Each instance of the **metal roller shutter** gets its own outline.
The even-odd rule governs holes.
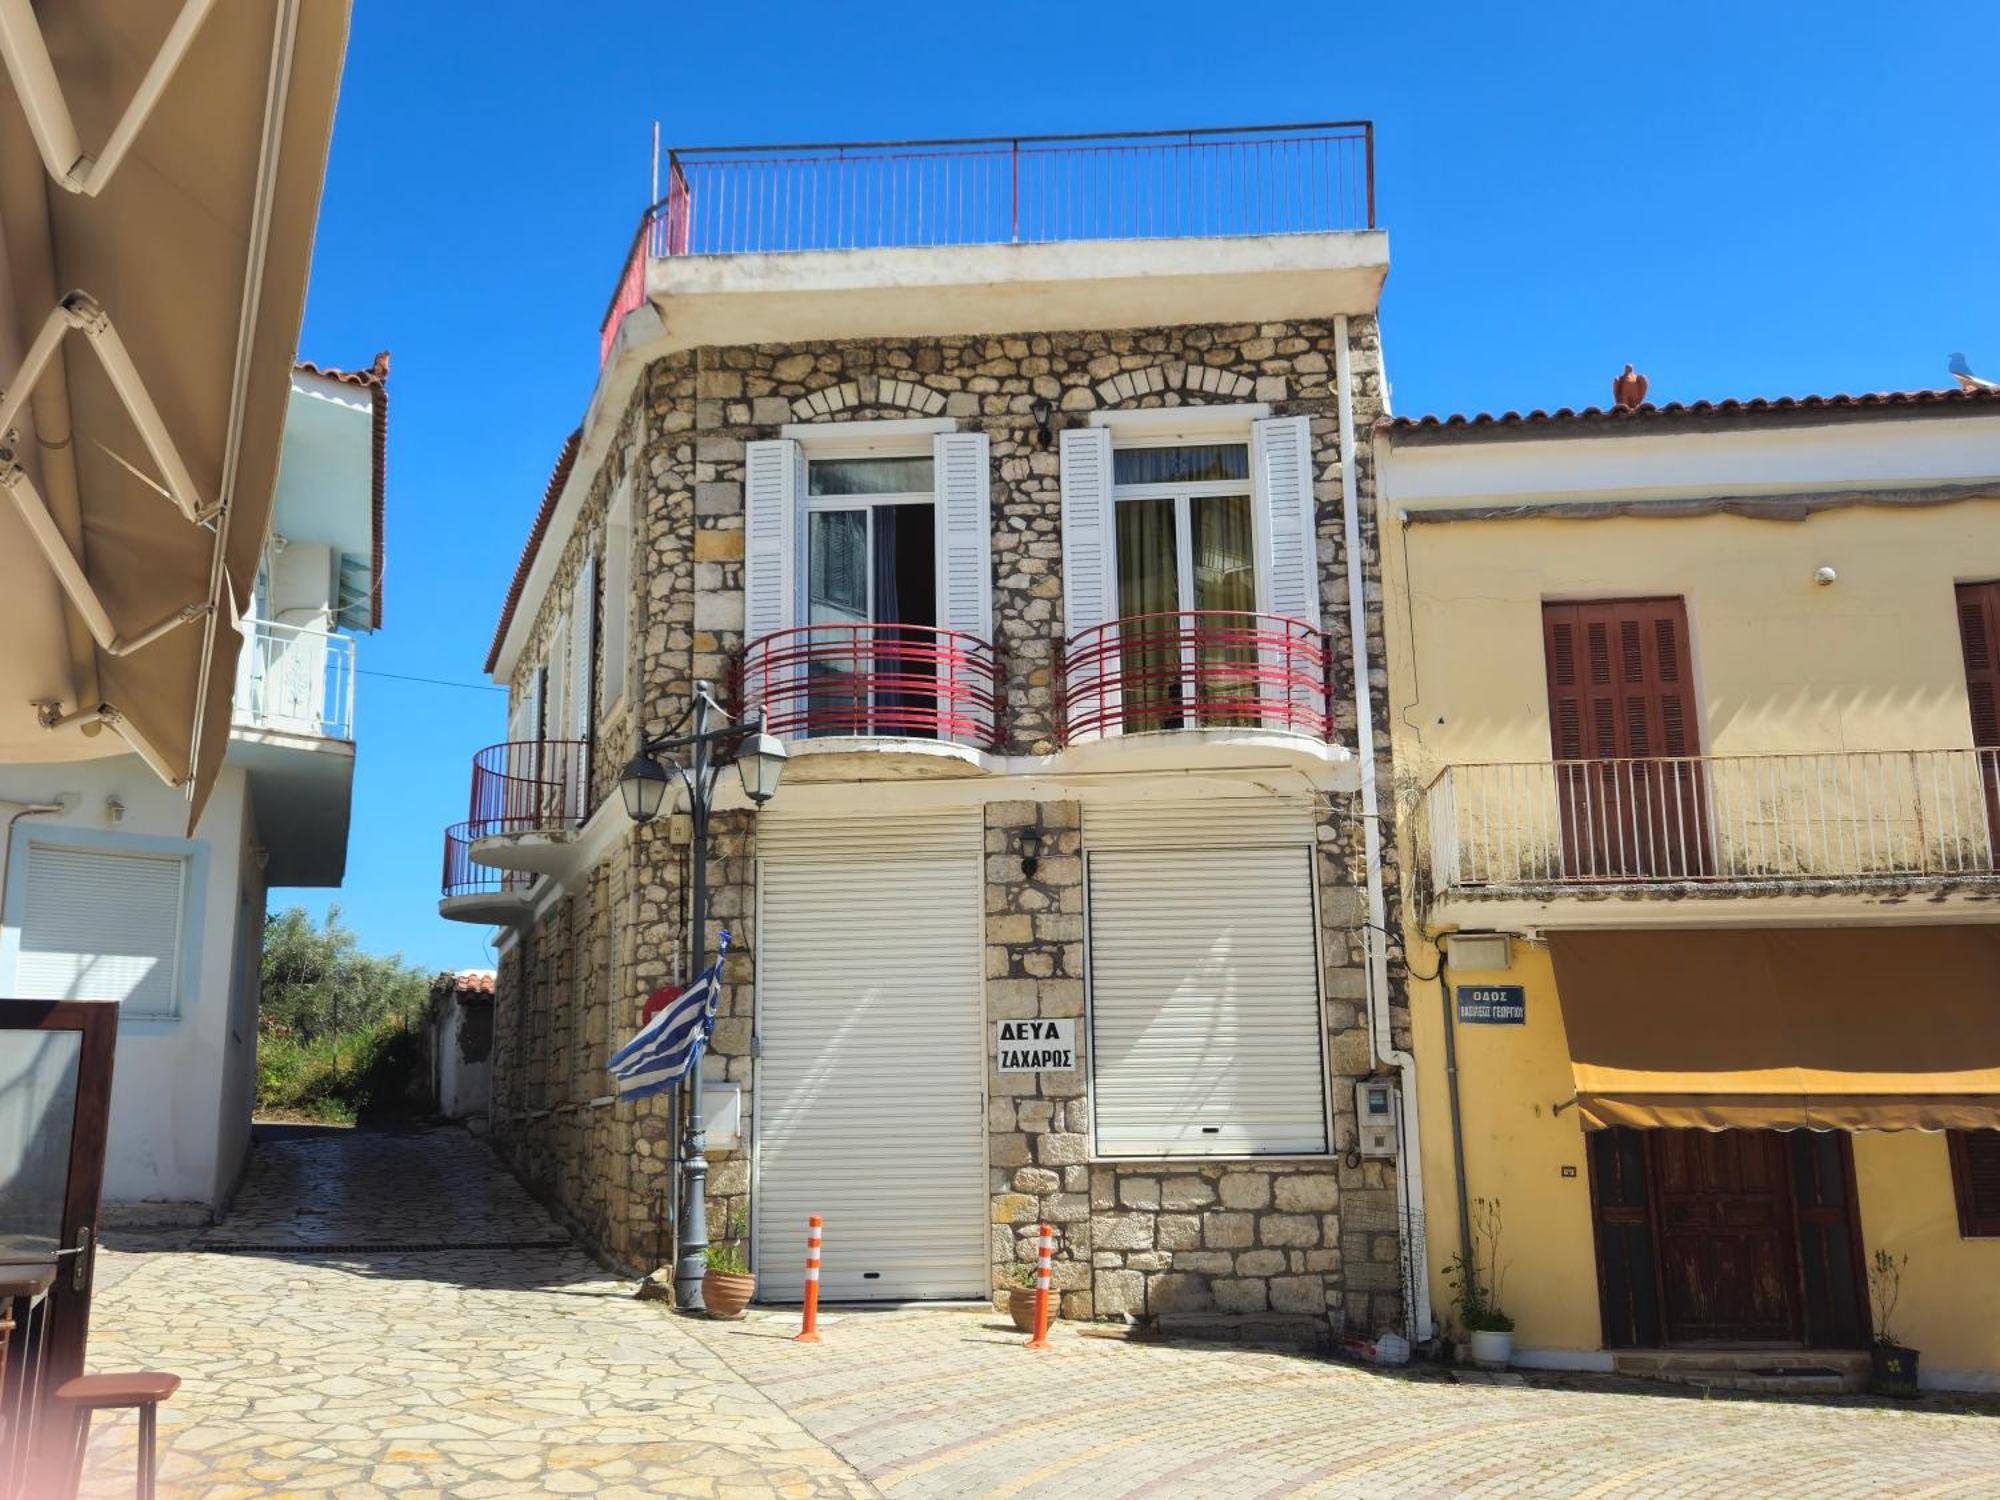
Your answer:
[[[1325,1153],[1329,1145],[1310,846],[1205,848],[1195,862],[1158,849],[1094,848],[1087,856],[1092,1081],[1096,1150],[1105,1156],[1138,1157]]]
[[[826,1219],[821,1295],[831,1301],[980,1298],[989,1292],[985,1158],[983,975],[983,820],[978,809],[931,817],[759,820],[759,1035],[762,1049],[756,1072],[757,1262],[763,1293],[778,1301],[802,1296],[804,1232],[809,1213]]]
[[[25,883],[25,903],[13,991],[18,998],[117,1000],[127,1018],[169,1018],[179,1013],[181,934],[186,894],[187,857],[53,847],[36,843],[29,846]]]

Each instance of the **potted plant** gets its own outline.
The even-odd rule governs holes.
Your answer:
[[[1463,1254],[1454,1256],[1444,1269],[1445,1280],[1451,1284],[1460,1322],[1469,1338],[1472,1362],[1485,1369],[1503,1369],[1511,1362],[1514,1321],[1499,1305],[1499,1288],[1505,1273],[1498,1254],[1502,1222],[1498,1200],[1473,1199],[1470,1216],[1472,1259],[1469,1264]]]
[[[740,1319],[755,1293],[756,1282],[748,1264],[743,1247],[747,1232],[747,1216],[740,1210],[730,1216],[727,1236],[722,1242],[708,1246],[705,1251],[706,1268],[702,1283],[703,1304],[709,1317],[721,1320]]]
[[[1036,1265],[1026,1262],[1015,1262],[1008,1265],[1002,1273],[1008,1294],[1008,1308],[1010,1316],[1017,1329],[1028,1334],[1034,1333],[1036,1298]]]
[[[1918,1396],[1918,1351],[1901,1343],[1891,1328],[1900,1294],[1901,1281],[1909,1256],[1896,1257],[1878,1248],[1868,1266],[1868,1283],[1875,1336],[1871,1351],[1871,1392],[1894,1397],[1911,1398]]]

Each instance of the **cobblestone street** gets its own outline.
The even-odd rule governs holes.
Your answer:
[[[689,1322],[640,1302],[563,1238],[477,1141],[452,1130],[398,1135],[300,1131],[261,1141],[235,1214],[201,1234],[103,1254],[94,1322],[92,1368],[167,1367],[187,1382],[162,1412],[163,1493],[188,1496],[871,1495],[1173,1496],[1456,1494],[1561,1496],[1752,1495],[1976,1495],[2000,1492],[2000,1420],[1939,1410],[1694,1398],[1675,1394],[1380,1376],[1319,1360],[1227,1349],[1126,1344],[1062,1329],[1050,1354],[1029,1354],[1003,1317],[970,1309],[830,1314],[819,1348],[791,1344],[796,1315],[772,1311],[731,1326]],[[131,1493],[131,1419],[104,1421],[93,1442],[87,1495]],[[413,1246],[300,1253],[308,1246]]]

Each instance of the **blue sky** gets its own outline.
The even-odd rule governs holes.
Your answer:
[[[418,4],[357,0],[300,352],[345,367],[392,350],[386,629],[361,643],[354,831],[342,907],[368,946],[438,968],[490,963],[482,930],[435,917],[442,826],[463,817],[471,753],[504,734],[503,696],[380,675],[477,683],[500,600],[561,439],[579,419],[595,376],[597,324],[646,196],[652,120],[670,145],[1134,129],[1367,117],[1377,122],[1379,218],[1392,242],[1382,331],[1396,410],[1405,413],[1601,403],[1625,360],[1640,366],[1658,400],[1939,386],[1953,349],[2000,376],[2000,180],[1989,138],[2000,13],[1991,7],[1612,5],[1043,4],[915,5]],[[272,903],[324,907],[329,893],[273,891]]]

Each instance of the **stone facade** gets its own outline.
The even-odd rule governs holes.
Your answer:
[[[1022,756],[1057,751],[1053,663],[1063,628],[1059,450],[1041,441],[1032,406],[1050,402],[1059,428],[1098,410],[1252,401],[1311,419],[1323,616],[1336,646],[1335,738],[1353,744],[1337,419],[1332,394],[1338,325],[1327,321],[698,349],[659,357],[643,372],[514,676],[518,693],[616,484],[635,483],[629,707],[600,725],[595,788],[603,795],[637,732],[663,730],[681,711],[696,680],[728,686],[743,646],[744,446],[795,422],[944,416],[987,433],[991,444],[995,644],[1006,669],[998,748]],[[1033,1225],[1047,1219],[1062,1231],[1058,1281],[1068,1316],[1338,1318],[1370,1328],[1395,1321],[1400,1306],[1393,1164],[1353,1158],[1352,1082],[1374,1070],[1363,996],[1360,810],[1346,795],[1327,797],[1317,831],[1324,997],[1335,1152],[1313,1161],[1093,1163],[1084,1065],[1072,1075],[988,1075],[993,1269],[1032,1252]],[[661,1199],[672,1137],[665,1102],[610,1102],[602,1057],[635,1026],[644,995],[677,975],[685,940],[687,829],[681,820],[638,831],[522,932],[502,967],[495,1091],[495,1136],[527,1180],[619,1264],[642,1271],[661,1263]],[[1082,821],[1075,801],[1011,798],[1001,778],[986,801],[986,1019],[1083,1016],[1085,1004]],[[725,926],[733,940],[709,1077],[743,1087],[747,1128],[755,1083],[751,1034],[756,954],[753,824],[742,814],[719,817],[711,857],[710,947]],[[1364,435],[1382,410],[1380,348],[1373,318],[1350,321],[1356,429]],[[750,1165],[743,1154],[711,1154],[712,1233],[745,1204]],[[1369,448],[1358,445],[1367,577],[1376,574]],[[1034,880],[1022,878],[1016,843],[1029,822],[1041,827],[1046,847]],[[1399,1046],[1409,1039],[1397,943],[1391,1008]],[[1379,594],[1371,580],[1367,608],[1372,656],[1381,659]],[[1387,786],[1387,714],[1378,690],[1376,724]]]

